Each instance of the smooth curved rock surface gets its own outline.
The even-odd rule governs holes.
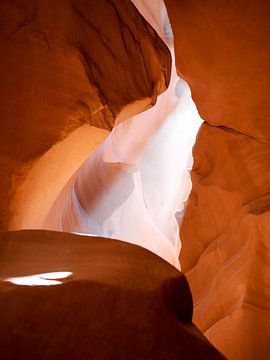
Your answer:
[[[182,359],[220,359],[224,358],[204,337],[191,322],[192,312],[192,300],[188,284],[183,275],[159,257],[137,246],[114,240],[45,231],[0,232],[0,253],[1,259],[0,282],[0,357],[4,359],[83,359]],[[56,278],[63,271],[71,273],[69,277],[63,278],[59,285],[41,286],[15,285],[16,280],[10,278],[39,274],[50,279]]]
[[[9,223],[9,230],[26,229],[41,229],[49,210],[57,197],[74,173],[89,156],[94,152],[110,133],[110,131],[85,124],[75,130],[66,138],[53,146],[42,156],[35,163],[28,172],[26,177],[22,183],[17,189],[10,202],[10,210],[13,215]]]
[[[231,1],[222,0],[217,3],[215,0],[185,0],[181,1],[165,0],[175,39],[176,62],[179,75],[188,83],[191,89],[193,98],[198,108],[201,117],[210,124],[216,126],[222,125],[236,130],[264,142],[270,142],[270,127],[268,122],[269,114],[269,101],[270,73],[269,69],[270,57],[270,24],[269,20],[270,12],[270,1],[251,1],[247,2],[243,0]]]
[[[270,152],[269,140],[270,136],[268,99],[269,95],[269,61],[270,57],[269,38],[270,25],[268,20],[270,11],[269,2],[222,1],[218,3],[212,0],[202,1],[185,0],[181,1],[165,0],[174,33],[176,60],[178,71],[190,85],[193,98],[202,117],[206,122],[200,130],[194,149],[194,166],[191,174],[193,186],[187,205],[181,229],[182,249],[180,260],[182,268],[188,279],[194,299],[194,321],[212,343],[216,346],[230,359],[268,359],[270,355],[269,341],[270,333],[270,267],[269,239],[270,229],[270,200],[269,196]]]
[[[270,225],[270,200],[269,196],[270,172],[270,145],[259,142],[231,130],[220,129],[204,124],[200,130],[194,150],[194,166],[192,172],[192,181],[193,187],[181,228],[182,250],[180,261],[182,268],[188,279],[194,299],[194,322],[205,334],[212,343],[216,346],[230,359],[267,359],[270,355],[269,341],[270,333],[270,251],[269,247]]]
[[[169,51],[157,34],[139,13],[130,1],[102,0],[56,1],[52,0],[42,1],[23,0],[25,1],[0,1],[0,13],[2,20],[0,26],[0,47],[1,51],[0,74],[1,79],[0,90],[1,107],[0,150],[1,179],[0,186],[1,201],[0,214],[0,229],[6,229],[14,214],[9,208],[9,204],[17,189],[23,182],[29,170],[41,156],[55,144],[67,137],[73,130],[86,124],[108,129],[112,128],[117,114],[120,121],[151,106],[156,100],[157,95],[166,89],[170,76],[171,59]]]
[[[181,244],[179,237],[179,225],[182,219],[184,203],[188,196],[191,188],[189,170],[192,166],[192,159],[191,152],[201,120],[191,96],[190,90],[186,83],[177,76],[174,62],[173,37],[165,6],[162,2],[133,1],[145,17],[149,20],[171,51],[172,59],[172,67],[170,84],[167,90],[159,96],[155,105],[150,109],[140,114],[134,116],[115,126],[111,133],[101,146],[94,152],[76,172],[60,193],[44,221],[42,228],[52,230],[90,234],[127,241],[144,247],[160,256],[179,269],[179,255]]]

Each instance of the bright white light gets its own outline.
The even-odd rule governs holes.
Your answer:
[[[86,233],[76,232],[70,232],[73,234],[83,236],[98,237],[98,235],[90,233]]]
[[[25,276],[7,278],[5,281],[10,282],[16,285],[37,286],[39,286],[60,285],[62,282],[58,279],[63,279],[72,275],[72,272],[48,272],[50,273],[33,274],[35,275]]]
[[[162,1],[133,0],[144,14],[149,14],[150,22],[160,34],[171,50],[172,62],[171,80],[168,89],[159,96],[155,106],[135,116],[119,121],[105,141],[81,166],[64,188],[50,210],[44,224],[45,229],[83,234],[95,234],[101,237],[117,239],[141,246],[160,256],[179,269],[179,256],[181,245],[179,234],[179,227],[183,218],[185,203],[192,187],[189,171],[192,166],[192,148],[199,128],[202,122],[192,98],[188,84],[177,76],[174,60],[174,51],[172,47],[172,34],[165,6],[160,13]]]

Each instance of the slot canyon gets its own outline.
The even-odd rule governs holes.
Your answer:
[[[268,123],[270,80],[270,1],[264,0],[0,0],[0,102],[0,360],[106,360],[151,359],[156,360],[197,359],[270,360],[270,127]]]

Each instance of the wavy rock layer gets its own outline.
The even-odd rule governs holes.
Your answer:
[[[0,228],[7,228],[7,224],[12,216],[8,210],[10,199],[36,160],[54,145],[76,129],[86,123],[111,130],[116,116],[125,109],[121,116],[122,120],[128,114],[141,111],[154,103],[157,95],[167,87],[170,74],[170,53],[162,41],[151,27],[142,17],[130,1],[98,1],[93,0],[65,1],[36,1],[26,0],[24,1],[1,1],[0,8],[1,21],[0,28],[0,45],[1,53],[0,74],[1,80],[0,91],[1,105],[0,158],[1,177],[0,189],[1,199],[0,218]],[[127,104],[137,102],[130,110],[126,109]]]
[[[191,322],[192,312],[192,300],[188,284],[184,276],[162,259],[140,247],[115,240],[80,236],[69,234],[44,231],[22,231],[18,232],[1,232],[0,237],[1,270],[0,275],[0,303],[1,307],[0,320],[0,357],[4,359],[89,359],[199,359],[220,359],[224,358],[203,336]],[[25,286],[13,284],[16,280],[10,278],[15,276],[19,278],[36,274],[52,279],[62,271],[69,272],[70,276],[64,279],[57,286]]]
[[[158,99],[156,105],[150,109],[127,120],[116,126],[101,146],[93,153],[89,157],[66,184],[48,212],[40,228],[51,230],[89,234],[110,238],[114,238],[142,246],[160,256],[179,269],[179,254],[181,245],[179,237],[179,225],[181,221],[184,204],[191,190],[191,182],[188,170],[192,165],[191,152],[201,120],[191,97],[190,91],[186,83],[177,76],[173,67],[170,86]],[[33,220],[31,228],[37,228]]]
[[[205,333],[209,340],[231,359],[266,359],[270,356],[269,343],[270,329],[269,325],[270,313],[270,251],[269,247],[270,225],[270,187],[270,146],[256,141],[249,137],[227,129],[220,129],[204,124],[200,130],[194,150],[195,163],[192,172],[193,189],[189,199],[181,230],[182,248],[180,263],[189,281],[194,299],[194,322]]]
[[[262,141],[270,142],[270,127],[267,120],[269,116],[269,97],[268,90],[270,86],[269,66],[270,58],[270,25],[269,21],[270,5],[269,1],[253,1],[247,2],[243,0],[233,1],[220,0],[217,5],[216,0],[187,0],[181,1],[165,0],[170,19],[172,24],[175,40],[176,61],[179,75],[188,82],[191,88],[194,100],[202,117],[210,124],[216,126],[223,125],[256,138]]]
[[[270,128],[267,120],[270,114],[267,103],[269,83],[269,20],[270,7],[268,2],[219,2],[218,7],[215,1],[181,1],[165,0],[175,36],[176,60],[179,73],[187,80],[200,113],[207,123],[203,125],[199,133],[194,150],[194,166],[192,172],[193,189],[188,202],[181,230],[182,250],[180,261],[183,270],[189,281],[194,300],[194,322],[219,349],[230,359],[266,359],[270,357],[269,339],[270,303],[270,258],[269,245],[270,223],[270,148],[269,144]]]

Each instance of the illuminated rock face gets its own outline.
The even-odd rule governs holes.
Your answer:
[[[50,148],[42,157],[38,159],[27,173],[26,177],[17,189],[11,201],[10,206],[12,213],[12,217],[9,222],[9,230],[22,229],[39,229],[41,228],[49,210],[53,204],[58,195],[76,170],[103,141],[108,136],[109,131],[85,124],[72,132],[67,137]]]
[[[119,124],[116,117],[116,125],[112,132],[96,152],[89,157],[64,188],[51,208],[42,227],[46,229],[96,235],[125,241],[142,246],[160,256],[179,269],[179,253],[181,245],[179,237],[179,224],[182,219],[184,203],[188,196],[191,188],[191,184],[188,169],[192,167],[191,151],[198,128],[201,123],[196,107],[191,98],[190,91],[186,83],[177,76],[173,60],[170,83],[169,87],[158,99],[156,104],[151,109],[130,118]],[[135,2],[167,44],[171,51],[174,61],[174,54],[172,46],[173,36],[164,4],[160,3],[155,6],[151,2]]]
[[[195,161],[192,173],[193,188],[182,225],[181,235],[182,241],[181,265],[189,281],[194,299],[194,321],[212,343],[220,349],[228,358],[237,359],[269,358],[269,306],[270,258],[269,247],[270,225],[269,206],[270,160],[270,146],[254,140],[249,137],[230,130],[220,129],[204,124],[200,130],[194,150]]]
[[[139,102],[135,103],[135,107],[126,107],[116,118],[115,126],[109,137],[93,156],[91,154],[106,137],[109,132],[89,125],[82,125],[63,140],[52,147],[39,159],[35,161],[13,196],[9,206],[12,216],[9,220],[9,229],[38,229],[42,228],[63,231],[91,234],[119,239],[141,245],[158,254],[178,268],[180,247],[179,230],[184,202],[188,196],[191,186],[188,170],[192,165],[191,150],[200,121],[196,108],[192,100],[186,83],[177,76],[173,62],[169,88],[159,98],[154,107],[135,116],[131,116],[133,111],[140,111]],[[171,50],[173,59],[173,37],[165,6],[161,1],[154,3],[135,1],[135,3]],[[154,73],[156,58],[146,51],[144,55]],[[157,60],[170,62],[165,52]],[[118,98],[126,97],[119,86],[118,91]],[[95,98],[89,95],[89,102],[95,107]],[[110,51],[116,51],[112,42]],[[109,71],[105,62],[103,71]],[[24,137],[29,136],[26,128]],[[126,78],[121,86],[126,86]],[[157,95],[153,88],[153,98]],[[168,67],[165,77],[170,73]],[[117,33],[111,37],[117,39]],[[164,69],[160,69],[160,78]],[[102,114],[108,119],[108,113]],[[141,81],[138,75],[136,81]],[[179,198],[175,195],[182,193]],[[98,74],[97,81],[101,81]],[[168,82],[165,78],[164,85]]]
[[[1,124],[0,129],[0,213],[1,229],[46,228],[70,232],[91,233],[126,240],[150,249],[177,267],[180,247],[178,227],[182,220],[181,238],[182,242],[181,265],[190,284],[195,303],[194,322],[229,359],[269,359],[269,222],[269,135],[268,120],[269,56],[269,5],[267,1],[258,4],[241,1],[227,2],[184,0],[165,0],[175,35],[176,62],[179,75],[188,83],[200,113],[206,122],[201,128],[194,150],[193,187],[183,220],[181,210],[191,185],[186,170],[191,163],[182,144],[195,136],[187,131],[191,117],[199,126],[199,120],[187,86],[176,75],[166,43],[174,56],[171,30],[162,1],[74,0],[26,1],[1,1],[0,46],[1,50],[0,73]],[[143,354],[150,358],[183,358],[192,357],[217,359],[221,357],[191,323],[191,298],[183,275],[159,258],[136,246],[111,240],[60,233],[31,231],[1,234],[1,284],[0,358],[40,358],[40,350],[45,359],[59,358],[59,351],[65,357],[95,357],[94,348],[106,359],[113,354],[118,358],[139,358]],[[59,334],[55,343],[37,348],[39,340],[51,335],[52,328]],[[19,287],[24,281],[36,285],[57,285],[44,289]],[[154,108],[143,112],[156,102],[157,95],[164,91]],[[153,28],[139,14],[132,2],[137,6]],[[179,280],[167,293],[167,284]],[[88,299],[99,299],[92,307]],[[173,156],[178,152],[181,164]]]
[[[174,75],[168,91],[161,95],[155,107],[118,125],[104,142],[78,170],[64,188],[51,208],[42,227],[46,229],[61,231],[89,234],[124,240],[142,246],[154,252],[178,268],[179,264],[178,260],[180,248],[179,225],[183,208],[191,187],[188,170],[193,165],[190,156],[196,133],[201,121],[186,84]],[[180,97],[174,95],[180,83]]]
[[[138,12],[130,1],[97,1],[93,0],[81,1],[33,1],[27,0],[22,2],[18,1],[1,1],[0,10],[2,20],[0,27],[0,45],[1,51],[0,74],[1,80],[0,91],[1,105],[0,154],[1,167],[0,186],[1,202],[0,215],[1,229],[6,229],[18,210],[16,206],[10,209],[10,200],[15,196],[18,186],[22,184],[29,170],[45,152],[76,129],[87,124],[111,130],[115,118],[121,111],[121,119],[143,110],[155,102],[157,95],[167,87],[170,76],[170,53],[156,33]],[[78,157],[77,168],[80,164],[81,157]],[[133,107],[125,107],[133,102]]]
[[[269,23],[268,19],[270,10],[269,2],[255,2],[247,3],[243,1],[230,2],[200,1],[183,1],[165,0],[175,37],[176,60],[179,73],[190,85],[193,97],[200,113],[206,122],[200,130],[194,150],[194,166],[192,172],[193,187],[187,206],[181,230],[182,248],[180,259],[181,266],[189,281],[194,300],[194,321],[212,343],[230,359],[265,359],[270,357],[269,339],[270,295],[269,287],[270,279],[270,257],[269,248],[270,218],[269,214],[270,204],[269,192],[270,176],[270,149],[269,145],[270,129],[268,125],[269,109],[267,102],[269,95]]]
[[[54,209],[60,197],[60,208],[70,203],[63,194],[73,197],[76,189],[77,202],[69,212],[63,212],[59,230],[89,232],[88,222],[102,222],[108,213],[111,217],[105,235],[121,237],[123,226],[127,235],[136,230],[136,243],[153,242],[155,252],[168,259],[168,243],[171,243],[174,265],[179,267],[178,256],[180,247],[178,226],[179,216],[176,212],[190,189],[187,167],[189,161],[190,141],[184,152],[177,135],[194,140],[194,132],[185,132],[184,121],[195,117],[195,128],[200,122],[189,89],[177,76],[174,67],[171,75],[171,55],[158,35],[139,14],[130,1],[28,1],[19,2],[2,1],[0,7],[2,17],[0,45],[5,55],[0,68],[3,80],[0,94],[4,103],[1,132],[1,227],[10,231],[0,233],[0,305],[0,359],[76,359],[80,358],[119,359],[176,359],[193,357],[211,359],[223,358],[192,323],[192,300],[188,284],[183,274],[159,257],[140,247],[115,240],[57,232],[35,230],[14,232],[10,230],[24,228],[41,228],[59,219]],[[151,19],[162,39],[172,45],[171,31],[168,21],[164,24],[164,7]],[[135,203],[137,222],[132,224],[133,207],[124,203],[126,192],[133,180],[136,191],[130,194]],[[141,209],[148,215],[147,223],[154,226],[150,237],[144,224],[139,232],[135,229],[141,216],[146,219]],[[168,87],[170,77],[170,86],[153,111],[132,117],[154,104],[158,95]],[[181,169],[177,177],[168,178],[178,166],[178,158],[168,161],[179,150]],[[82,211],[77,218],[71,216],[82,203],[87,211],[86,222]],[[175,110],[181,113],[182,123],[176,120],[177,132],[174,124]],[[103,205],[102,211],[92,213],[89,208]],[[174,195],[177,188],[183,193],[180,201]],[[75,184],[71,192],[64,193],[75,178]],[[87,157],[108,137],[91,158]],[[89,169],[87,165],[96,160],[96,167]],[[117,186],[110,194],[111,186],[115,182]],[[152,178],[158,180],[153,190]],[[164,136],[170,136],[170,141],[164,142]],[[115,126],[109,138],[107,132]],[[106,192],[106,202],[100,199]]]

